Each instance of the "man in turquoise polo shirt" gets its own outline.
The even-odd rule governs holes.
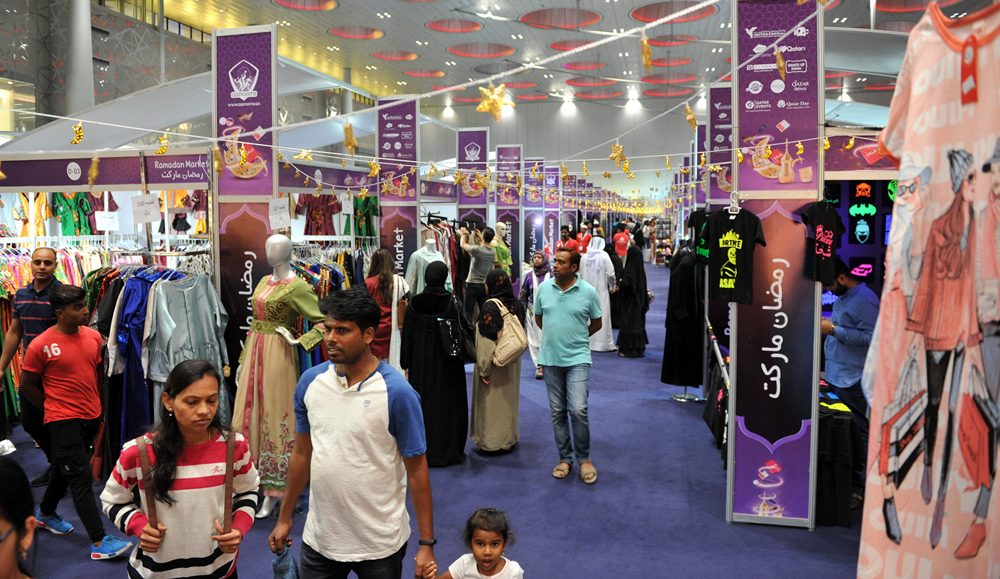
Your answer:
[[[570,474],[575,457],[580,463],[582,481],[590,485],[597,481],[597,472],[591,460],[588,408],[589,378],[591,363],[589,337],[602,328],[602,313],[599,296],[595,288],[577,275],[581,257],[576,250],[563,247],[557,250],[553,264],[553,277],[541,284],[536,291],[534,306],[535,322],[542,332],[538,363],[542,367],[548,393],[553,425],[560,461],[551,473],[555,478],[564,479]],[[570,420],[572,424],[572,444],[570,436]]]

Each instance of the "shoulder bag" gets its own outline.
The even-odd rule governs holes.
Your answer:
[[[465,363],[474,363],[476,359],[476,351],[472,330],[465,325],[463,313],[457,302],[456,298],[452,295],[452,308],[456,313],[455,318],[438,318],[438,326],[444,350],[448,356],[455,357]]]
[[[149,525],[154,529],[158,526],[155,495],[150,487],[151,477],[151,471],[147,446],[143,435],[135,439],[137,446],[141,470],[142,489],[146,500],[146,514]],[[229,534],[232,529],[232,515],[234,484],[234,470],[235,436],[231,431],[225,434],[227,445],[225,487],[225,498],[223,522],[224,528],[223,534]]]
[[[497,366],[505,366],[520,357],[528,347],[528,341],[519,319],[505,307],[500,300],[495,298],[488,301],[496,302],[503,320],[503,326],[496,340],[496,348],[492,357],[492,363]]]

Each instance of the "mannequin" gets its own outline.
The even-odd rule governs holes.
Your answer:
[[[498,221],[495,225],[495,236],[492,245],[496,251],[494,263],[494,268],[502,269],[510,276],[510,267],[512,264],[511,253],[504,241],[507,231],[507,227],[506,223]]]
[[[251,452],[260,474],[264,497],[256,518],[265,518],[271,514],[283,495],[295,433],[294,422],[294,393],[299,375],[298,346],[310,351],[322,342],[322,322],[326,318],[319,312],[318,299],[310,285],[296,276],[291,266],[292,246],[290,239],[282,235],[273,235],[265,242],[265,252],[269,266],[273,268],[271,275],[263,277],[252,294],[253,319],[239,363],[232,427],[248,439]],[[296,340],[292,332],[301,316],[316,325]]]
[[[410,287],[414,295],[421,293],[424,289],[425,285],[424,277],[427,266],[432,262],[439,261],[448,266],[448,262],[444,258],[442,254],[436,249],[437,244],[435,237],[429,237],[424,241],[424,245],[411,255],[406,271],[405,280]],[[445,287],[449,292],[453,291],[450,272],[445,281]]]

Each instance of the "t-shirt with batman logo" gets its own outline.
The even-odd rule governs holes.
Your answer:
[[[766,246],[760,219],[750,211],[740,209],[735,215],[726,210],[715,211],[708,217],[707,236],[709,251],[708,282],[709,298],[750,305],[753,301],[753,254],[757,243]]]

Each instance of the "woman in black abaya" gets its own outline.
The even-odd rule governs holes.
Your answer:
[[[637,245],[633,245],[628,248],[623,276],[619,284],[618,296],[620,311],[620,328],[617,344],[620,356],[632,358],[643,357],[648,340],[645,325],[645,317],[649,307],[647,283],[642,257],[642,251]]]
[[[624,269],[621,257],[616,253],[613,242],[605,245],[605,252],[610,256],[615,272],[616,283],[620,285],[620,283],[623,277]],[[619,291],[615,290],[610,292],[611,323],[613,329],[620,329],[620,314]]]
[[[424,276],[426,285],[423,292],[413,297],[408,305],[401,336],[401,350],[400,363],[409,373],[409,382],[420,396],[427,439],[427,465],[433,467],[441,467],[463,462],[468,429],[468,400],[464,364],[460,359],[448,355],[445,351],[438,323],[438,318],[457,320],[464,315],[450,292],[444,288],[449,268],[442,262],[432,262],[426,268]],[[468,322],[462,321],[463,327],[472,328]]]

